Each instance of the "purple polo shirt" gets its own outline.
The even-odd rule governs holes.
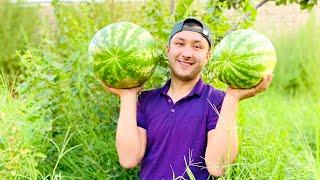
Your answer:
[[[138,96],[137,113],[137,125],[147,130],[147,145],[145,154],[141,162],[140,179],[145,180],[173,180],[173,171],[176,178],[182,175],[185,179],[189,179],[185,171],[186,167],[184,157],[185,157],[187,164],[193,164],[189,167],[197,180],[208,180],[209,173],[205,168],[206,166],[204,160],[207,141],[207,132],[215,128],[217,123],[218,117],[217,112],[211,107],[210,103],[220,111],[225,94],[224,92],[216,89],[205,83],[200,79],[192,90],[188,95],[177,102],[173,103],[171,98],[167,94],[170,84],[170,80],[161,88],[143,92]]]

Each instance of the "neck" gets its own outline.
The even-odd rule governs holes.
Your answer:
[[[199,80],[200,78],[200,74],[199,76],[189,81],[183,81],[173,77],[174,76],[171,76],[171,80],[170,87],[167,94],[172,98],[174,102],[175,102],[184,97],[188,95],[192,90],[196,84]]]

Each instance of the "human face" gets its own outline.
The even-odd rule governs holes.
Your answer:
[[[206,64],[210,56],[209,45],[207,41],[200,33],[189,31],[182,31],[175,34],[172,38],[170,42],[169,46],[167,50],[167,54],[171,70],[171,76],[180,80],[185,81],[189,81],[199,77],[202,69]]]

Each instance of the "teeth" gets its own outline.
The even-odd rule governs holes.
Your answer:
[[[193,65],[191,63],[187,63],[180,61],[178,61],[179,63],[187,65]]]

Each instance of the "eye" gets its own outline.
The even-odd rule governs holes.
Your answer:
[[[201,46],[199,45],[194,45],[194,48],[197,49],[201,49]]]
[[[181,42],[176,42],[175,45],[179,46],[183,46],[184,44]]]

